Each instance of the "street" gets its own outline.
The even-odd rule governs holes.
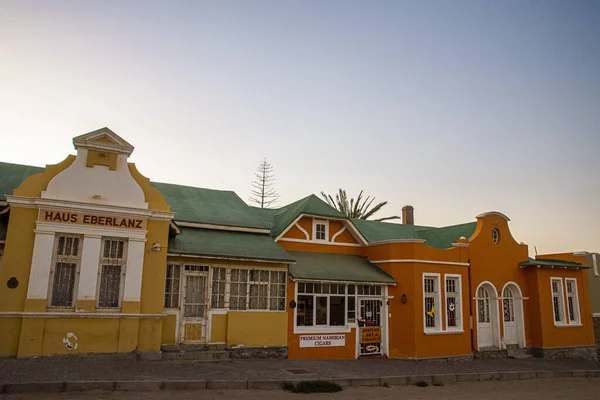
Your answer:
[[[315,399],[374,400],[397,399],[476,400],[509,400],[542,399],[546,400],[574,398],[579,400],[598,399],[598,390],[600,386],[600,378],[568,378],[564,379],[514,381],[508,382],[496,381],[457,383],[439,387],[431,386],[427,387],[405,386],[389,387],[368,387],[346,388],[341,392],[320,394],[294,394],[277,390],[211,390],[164,392],[99,392],[43,394],[36,393],[28,394],[8,394],[0,395],[1,400],[30,400],[42,398],[50,400],[91,400],[95,399],[122,400],[152,400],[176,398],[180,400],[207,400],[211,399],[228,400],[246,399],[251,400]]]

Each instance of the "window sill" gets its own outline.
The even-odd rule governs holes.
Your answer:
[[[561,328],[581,327],[584,325],[580,323],[564,324],[566,323],[558,324],[555,323],[554,327]]]
[[[300,327],[294,326],[294,334],[312,334],[335,333],[348,333],[351,331],[352,327],[348,325],[344,326],[331,326],[315,327],[317,326]]]
[[[460,334],[464,333],[464,330],[460,330],[456,329],[458,330],[450,330],[440,331],[442,330],[436,331],[424,331],[425,335],[441,335],[456,334]]]

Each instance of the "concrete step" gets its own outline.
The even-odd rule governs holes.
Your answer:
[[[475,359],[490,359],[507,358],[508,355],[507,350],[495,348],[483,348],[478,351],[474,351],[473,355]]]
[[[518,348],[514,349],[514,348],[508,350],[508,358],[515,359],[527,359],[532,358],[532,356],[527,348]]]
[[[161,352],[183,352],[181,351],[190,352],[194,352],[217,351],[226,351],[226,344],[179,344],[177,345],[161,345]]]

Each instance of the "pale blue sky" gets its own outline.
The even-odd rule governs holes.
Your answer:
[[[274,165],[282,205],[322,190],[332,192],[342,186],[355,196],[360,189],[390,203],[382,214],[400,214],[402,205],[413,204],[417,224],[438,226],[472,221],[481,212],[495,209],[509,215],[515,239],[537,247],[540,253],[579,250],[600,251],[600,2],[588,1],[181,1],[0,1],[0,157],[1,161],[39,165],[58,162],[73,151],[71,137],[107,126],[137,147],[132,157],[142,173],[154,180],[235,191],[246,201],[256,165],[265,157]]]

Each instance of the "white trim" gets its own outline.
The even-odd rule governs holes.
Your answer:
[[[355,243],[331,242],[328,242],[316,240],[308,240],[292,238],[282,238],[278,240],[281,241],[293,242],[306,243],[316,244],[327,245],[342,246],[357,247],[363,247],[359,244]]]
[[[443,313],[441,313],[441,286],[440,288],[441,274],[439,273],[431,273],[423,272],[422,275],[421,291],[422,295],[422,306],[423,314],[422,312],[423,324],[423,332],[432,332],[443,331],[442,324],[442,317]],[[429,311],[425,309],[425,296],[426,298],[424,283],[426,278],[433,278],[437,280],[437,292],[434,298],[434,309],[437,304],[438,309],[435,313],[434,317],[435,327],[427,327],[426,324],[427,319],[426,316],[426,312]]]
[[[424,243],[427,241],[424,239],[387,239],[389,240],[385,240],[373,242],[369,242],[368,246],[373,246],[383,244],[404,243]]]
[[[85,148],[113,151],[122,154],[130,155],[133,152],[134,148],[131,144],[126,141],[107,127],[103,127],[103,128],[77,136],[78,137],[73,138],[73,144],[76,149],[80,147]],[[107,136],[114,143],[99,142],[94,140],[103,136]]]
[[[303,214],[301,214],[293,220],[275,239],[274,241],[276,242],[280,240],[297,222],[305,215]]]
[[[312,223],[312,241],[315,242],[324,243],[328,243],[330,242],[329,237],[329,222],[328,220],[324,220],[313,218]],[[317,236],[317,226],[322,224],[325,228],[325,238],[323,239],[318,239]]]
[[[445,326],[446,331],[457,332],[464,332],[463,315],[463,303],[462,280],[462,275],[458,274],[444,274],[444,308],[446,317],[443,326]],[[448,312],[447,307],[447,301],[448,297],[446,287],[446,278],[453,278],[458,280],[458,292],[456,297],[458,301],[459,308],[458,313],[460,325],[455,327],[447,327],[448,320],[447,315]]]
[[[62,233],[89,236],[128,238],[131,240],[146,241],[147,230],[143,229],[138,230],[123,228],[109,228],[102,226],[93,226],[73,224],[66,224],[53,222],[37,221],[36,226],[35,233],[49,233],[49,234],[58,232]]]
[[[598,255],[597,253],[593,253],[592,256],[592,260],[593,272],[596,277],[600,276],[599,268],[598,264],[599,264],[597,256]]]
[[[452,246],[455,247],[470,247],[470,243],[452,243]]]
[[[434,330],[429,330],[424,332],[425,335],[437,335],[456,334],[460,334],[464,333],[464,330],[456,330],[453,329],[449,330],[442,331]]]
[[[346,230],[346,226],[344,224],[341,229],[332,236],[331,241],[333,243],[334,243],[336,238]]]
[[[276,242],[280,240],[301,218],[306,217],[321,219],[325,218],[330,221],[340,221],[346,226],[347,226],[351,233],[359,243],[359,245],[366,246],[369,242],[364,238],[360,232],[352,223],[349,219],[319,216],[310,214],[301,213],[298,217],[291,222],[275,239]]]
[[[407,259],[390,259],[388,260],[382,260],[372,261],[370,260],[368,261],[374,264],[381,263],[420,263],[431,264],[448,265],[465,266],[469,266],[471,263],[452,262],[440,261],[429,260]]]
[[[501,217],[505,219],[506,221],[510,221],[510,217],[509,219],[505,214],[495,211],[488,211],[490,212],[485,212],[480,214],[476,216],[477,219],[484,218],[491,215],[496,215]]]
[[[294,226],[299,230],[305,235],[305,240],[310,240],[310,237],[307,231],[298,223],[297,222]]]
[[[512,284],[518,291],[519,297],[512,297],[512,299],[520,301],[519,308],[520,319],[521,329],[521,334],[518,339],[518,343],[521,348],[526,348],[526,336],[524,315],[524,311],[523,300],[528,300],[530,297],[523,297],[522,291],[520,287],[517,283],[513,281],[508,281],[503,287],[501,293],[503,297],[499,297],[499,300],[505,300],[504,294],[504,290]],[[501,305],[502,311],[504,306],[502,303]],[[502,324],[504,324],[504,318],[502,318]]]
[[[494,328],[494,316],[496,317],[495,321],[497,329],[497,341],[498,349],[503,349],[500,328],[500,320],[498,300],[498,293],[496,287],[488,280],[480,282],[475,291],[476,295],[481,285],[488,285],[492,288],[492,293],[490,293],[490,307],[495,303],[494,309],[495,311],[490,310],[490,319],[492,322],[492,331]],[[474,318],[476,322],[477,338],[477,350],[480,350],[479,343],[479,334],[478,327],[479,323],[478,318],[478,305],[476,302],[475,307],[475,314]]]
[[[269,234],[270,230],[269,229],[240,227],[212,224],[199,223],[179,221],[175,218],[175,223],[180,227],[187,227],[205,229],[232,231]]]
[[[388,300],[389,299],[388,292],[388,286],[386,285],[383,289],[384,298],[382,301],[383,307],[385,311],[385,318],[380,318],[382,322],[385,321],[384,334],[385,352],[385,356],[390,359],[389,348],[389,327],[391,315],[389,311]]]
[[[164,314],[133,314],[111,313],[85,312],[0,312],[0,317],[12,317],[35,318],[108,318],[112,319],[117,318],[140,318],[138,319],[147,318],[158,319],[163,318]]]
[[[580,312],[579,299],[579,295],[577,283],[577,278],[571,278],[565,277],[565,296],[566,300],[565,307],[567,312],[567,316],[569,321],[569,325],[582,325],[582,320]],[[575,303],[573,307],[574,307],[574,312],[576,313],[577,319],[573,321],[571,320],[568,307],[568,300],[569,296],[568,289],[568,285],[566,284],[570,281],[574,283],[574,291],[573,295]]]
[[[573,328],[577,327],[581,327],[584,325],[580,323],[571,323],[567,324],[561,323],[563,324],[555,324],[555,327],[560,328],[566,328],[573,327]]]
[[[282,260],[269,260],[253,259],[237,258],[220,256],[202,255],[194,255],[171,253],[167,253],[167,257],[176,257],[193,258],[212,259],[225,260],[247,262],[257,262],[261,263],[282,264],[295,264],[295,261],[290,260],[286,261]],[[173,263],[177,263],[181,261],[173,261]],[[259,268],[258,266],[253,268]],[[211,265],[213,264],[207,263]]]
[[[553,314],[553,320],[554,326],[563,325],[567,325],[567,320],[565,298],[565,293],[563,281],[563,277],[550,277],[550,286],[551,302]],[[563,305],[559,311],[562,312],[562,318],[558,321],[556,321],[556,314],[554,306],[554,300],[553,281],[557,281],[560,285],[560,292],[559,292],[561,303],[560,301],[559,306]]]
[[[600,313],[593,313],[592,316],[596,318],[600,317]]]

